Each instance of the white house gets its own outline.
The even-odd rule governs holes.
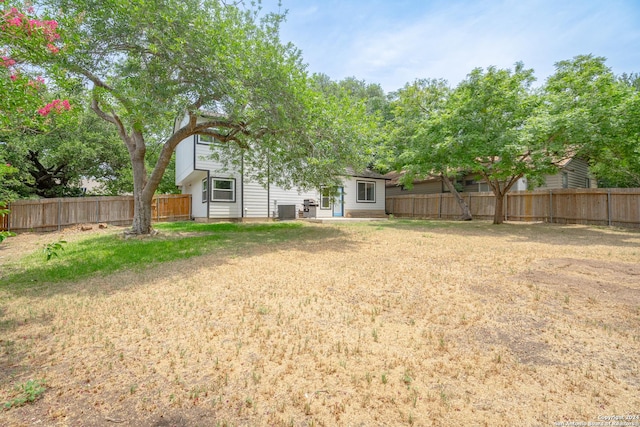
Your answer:
[[[263,185],[249,177],[241,167],[236,170],[230,170],[221,163],[211,158],[213,140],[205,136],[194,135],[180,142],[176,149],[176,185],[180,187],[183,194],[192,194],[192,215],[194,219],[203,221],[212,220],[250,220],[299,217],[302,212],[311,217],[325,218],[330,217],[385,217],[386,179],[381,175],[367,170],[362,173],[347,171],[342,179],[342,185],[337,190],[338,197],[334,196],[335,192],[320,189],[311,191],[281,188],[274,184]],[[305,213],[305,201],[313,200],[315,204],[307,207]]]

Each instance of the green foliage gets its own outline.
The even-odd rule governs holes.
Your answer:
[[[47,261],[51,260],[52,257],[59,257],[59,252],[64,250],[64,246],[67,242],[63,240],[59,240],[58,242],[49,243],[44,245],[43,250],[46,260]]]
[[[25,405],[27,403],[31,403],[41,397],[46,390],[46,381],[42,379],[38,379],[34,380],[29,380],[22,384],[17,385],[15,388],[17,395],[12,399],[4,403],[3,405],[5,409],[9,409],[13,407],[17,407]]]
[[[17,181],[16,177],[18,173],[18,169],[11,164],[6,162],[5,158],[2,157],[0,151],[0,215],[4,215],[8,213],[6,209],[8,203],[16,199],[18,194],[11,188],[16,185]],[[2,146],[0,143],[0,150]]]
[[[7,231],[0,231],[0,243],[2,243],[6,238],[10,237],[15,236],[15,233]]]
[[[574,156],[589,157],[595,174],[612,182],[640,183],[640,159],[638,129],[640,106],[634,78],[627,78],[625,90],[604,63],[604,59],[587,55],[556,63],[556,71],[541,90],[533,88],[533,71],[517,63],[512,71],[493,68],[473,70],[455,89],[450,89],[443,80],[419,80],[399,90],[393,103],[393,120],[388,127],[388,144],[392,168],[406,171],[404,184],[409,186],[415,177],[438,176],[451,179],[461,172],[476,175],[488,183],[496,197],[495,223],[501,223],[503,217],[501,199],[521,177],[526,177],[530,184],[540,184],[545,176],[557,172],[559,163]]]
[[[610,107],[607,119],[611,122],[611,127],[606,134],[606,138],[602,138],[598,143],[593,145],[586,153],[591,159],[591,170],[597,178],[601,187],[640,187],[640,81],[636,73],[635,78],[631,76],[622,77],[611,87],[611,91],[616,92],[617,103]]]
[[[10,189],[11,183],[16,182],[14,177],[18,170],[10,164],[3,161],[0,156],[0,219],[3,218],[11,212],[7,208],[9,203],[16,198],[16,194]],[[0,231],[0,244],[7,238],[15,235],[14,233],[7,231]]]
[[[455,89],[451,101],[452,115],[448,124],[449,146],[458,166],[482,177],[487,181],[497,198],[501,198],[521,177],[526,176],[531,179],[556,171],[554,163],[564,157],[564,151],[548,149],[548,135],[535,132],[530,128],[530,120],[536,117],[542,99],[533,92],[531,86],[534,81],[533,70],[524,68],[523,64],[517,63],[513,70],[501,70],[490,67],[485,71],[476,69]],[[550,151],[555,152],[557,156],[550,155]]]
[[[453,177],[458,173],[450,148],[446,143],[448,136],[445,120],[449,116],[447,103],[451,93],[446,81],[423,79],[406,85],[396,93],[396,98],[392,103],[392,111],[393,119],[387,123],[386,129],[388,153],[388,163],[391,169],[406,171],[401,183],[410,189],[414,178],[445,175]]]
[[[317,187],[333,180],[349,166],[359,169],[366,165],[371,126],[362,105],[353,105],[344,98],[328,96],[311,87],[298,50],[292,44],[283,44],[279,38],[279,26],[285,15],[269,13],[263,15],[241,2],[236,4],[219,0],[168,0],[161,2],[150,0],[41,0],[34,5],[43,15],[57,18],[63,48],[55,55],[46,55],[21,37],[6,40],[14,56],[26,64],[44,69],[62,85],[70,75],[91,87],[92,108],[98,116],[113,125],[128,151],[134,193],[139,201],[135,206],[134,231],[147,234],[151,227],[143,212],[150,207],[152,196],[158,187],[178,143],[195,134],[208,134],[228,146],[227,158],[236,162],[241,152],[248,171],[253,169],[258,178],[264,178],[260,171],[268,158],[272,176],[283,186]],[[157,161],[149,163],[149,147],[158,143]],[[189,119],[180,123],[174,120],[184,118]]]

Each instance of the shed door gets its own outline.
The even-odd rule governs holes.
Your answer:
[[[333,217],[343,217],[344,215],[344,196],[343,187],[338,187],[337,190],[337,194],[333,204]]]

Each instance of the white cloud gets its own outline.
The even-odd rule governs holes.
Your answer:
[[[323,72],[336,79],[352,76],[374,83],[380,83],[386,91],[394,90],[417,78],[446,78],[452,84],[458,84],[473,68],[494,65],[501,68],[513,67],[515,61],[523,61],[526,67],[534,68],[541,83],[553,71],[555,62],[581,54],[591,54],[608,57],[608,64],[618,73],[640,71],[640,10],[633,0],[611,0],[607,2],[596,0],[537,0],[531,1],[497,0],[474,1],[470,0],[426,1],[419,0],[373,1],[292,0],[283,7],[290,8],[289,20],[283,27],[283,38],[294,42],[302,50],[312,72]]]

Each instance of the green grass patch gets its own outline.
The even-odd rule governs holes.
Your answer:
[[[5,410],[14,407],[22,406],[28,403],[31,403],[41,397],[46,390],[46,381],[41,379],[34,380],[29,380],[24,383],[20,384],[15,387],[15,393],[12,399],[2,404]]]
[[[236,250],[251,245],[277,243],[297,239],[311,238],[318,234],[317,228],[307,227],[300,223],[264,223],[258,224],[224,223],[204,224],[189,222],[155,224],[161,234],[151,237],[132,237],[126,240],[121,234],[92,236],[85,239],[65,244],[64,251],[58,253],[58,257],[52,258],[47,262],[40,248],[16,263],[5,266],[8,273],[0,279],[0,287],[14,286],[18,288],[36,284],[72,281],[98,274],[106,275],[127,269],[142,270],[154,264],[168,262],[206,254],[219,249],[232,248]]]

